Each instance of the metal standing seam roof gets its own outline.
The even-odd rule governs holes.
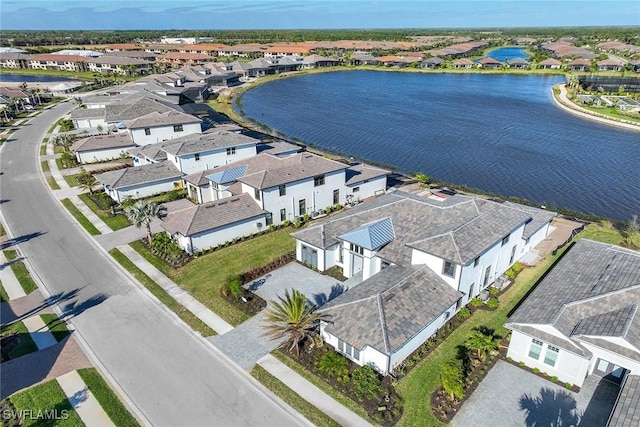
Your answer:
[[[369,250],[376,250],[395,239],[395,235],[392,222],[390,218],[384,218],[384,219],[365,225],[341,235],[339,238],[346,241],[357,245]]]
[[[244,176],[247,170],[247,166],[243,165],[236,168],[229,169],[211,174],[206,176],[208,180],[218,184],[225,184],[234,181],[243,176]]]

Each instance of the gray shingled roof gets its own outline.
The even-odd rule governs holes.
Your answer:
[[[206,153],[206,152],[244,145],[257,144],[259,140],[244,135],[232,132],[218,130],[214,128],[200,134],[193,134],[173,139],[169,142],[163,144],[163,150],[170,154],[178,156],[196,153]]]
[[[212,230],[235,223],[253,218],[260,219],[266,212],[247,194],[240,194],[242,195],[222,199],[220,200],[197,205],[168,215],[161,224],[161,227],[173,235],[178,233],[184,236],[190,236]]]
[[[268,153],[274,155],[290,152],[298,152],[303,149],[301,146],[289,143],[285,141],[277,140],[261,143],[257,146],[258,154],[263,153]]]
[[[131,129],[162,126],[167,126],[192,123],[200,123],[202,120],[196,117],[181,112],[175,111],[158,112],[154,111],[143,116],[140,116],[132,120],[127,123],[127,128]]]
[[[636,358],[640,358],[640,320],[631,306],[640,301],[640,253],[615,246],[586,239],[582,239],[575,244],[552,269],[507,322],[506,326],[520,331],[523,326],[549,325],[578,345],[580,341],[589,342],[597,339],[601,346],[616,351],[623,351],[606,338],[615,336],[623,339],[637,351],[629,350]]]
[[[119,102],[108,104],[105,108],[105,121],[110,123],[119,122],[130,120],[155,112],[181,111],[180,107],[169,102],[162,102],[151,97],[147,96],[143,96],[138,93],[134,93],[129,98]]]
[[[380,177],[381,176],[388,175],[391,171],[386,170],[362,163],[356,164],[349,167],[346,172],[346,186],[353,186],[367,180]]]
[[[636,427],[640,426],[640,375],[628,375],[618,397],[615,407],[612,413],[607,427]]]
[[[164,162],[139,166],[125,168],[96,175],[96,178],[101,184],[109,186],[114,189],[124,188],[136,185],[172,179],[180,179],[182,174],[171,162],[165,161]]]
[[[81,108],[74,110],[70,113],[70,118],[73,119],[94,118],[105,117],[105,108]]]
[[[152,160],[159,161],[166,160],[167,158],[166,152],[162,148],[163,143],[157,143],[153,144],[150,144],[137,148],[129,150],[132,155],[137,157],[142,156]]]
[[[116,133],[118,134],[96,135],[76,141],[70,148],[72,152],[81,152],[115,148],[126,148],[135,146],[128,133]]]
[[[483,199],[457,195],[447,198],[440,202],[414,196],[401,192],[381,196],[370,202],[364,203],[338,214],[327,220],[294,233],[293,236],[316,247],[326,248],[340,242],[338,237],[365,224],[388,217],[392,221],[396,238],[377,252],[379,256],[398,265],[410,265],[412,247],[462,265],[466,265],[530,218],[526,213]]]
[[[324,305],[319,311],[328,315],[329,322],[324,330],[361,350],[366,346],[370,346],[385,354],[390,355],[398,350],[441,315],[461,297],[461,293],[452,288],[426,266],[412,266],[406,267],[390,266]]]
[[[523,234],[523,238],[528,239],[539,230],[557,216],[557,213],[534,207],[519,204],[511,202],[504,202],[504,205],[525,212],[531,216],[531,221],[527,222]]]

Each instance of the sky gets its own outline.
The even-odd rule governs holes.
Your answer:
[[[288,0],[127,0],[0,0],[0,30],[84,30],[247,29],[425,28],[479,28],[579,26],[619,26],[640,25],[640,1],[602,0],[406,0]]]

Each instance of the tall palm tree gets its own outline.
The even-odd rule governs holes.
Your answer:
[[[77,179],[79,187],[83,190],[88,190],[91,195],[93,195],[93,191],[95,187],[99,184],[98,180],[91,174],[85,171],[83,171]]]
[[[289,352],[295,348],[298,355],[303,343],[308,339],[315,343],[320,342],[319,332],[319,327],[320,321],[326,319],[325,315],[315,313],[316,306],[307,303],[307,298],[300,292],[293,289],[291,293],[286,289],[284,298],[278,296],[279,302],[271,301],[271,306],[266,313],[266,324],[262,328],[266,330],[263,336],[269,336],[272,340],[285,338],[290,342]]]
[[[61,146],[64,148],[64,151],[69,151],[71,145],[73,141],[70,135],[66,134],[58,134],[51,139],[51,143],[54,145]]]
[[[483,360],[485,356],[488,352],[497,348],[496,337],[491,333],[486,333],[490,331],[486,331],[475,329],[467,338],[465,342],[465,346],[470,350],[475,351],[478,359]]]
[[[149,245],[153,244],[152,243],[151,223],[154,218],[161,218],[166,216],[167,210],[164,205],[154,202],[144,201],[140,200],[124,209],[125,216],[138,228],[144,225],[146,228]]]

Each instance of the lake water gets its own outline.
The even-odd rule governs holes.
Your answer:
[[[486,56],[499,60],[497,61],[503,62],[508,59],[519,58],[526,59],[530,56],[525,53],[526,48],[518,47],[504,47],[492,51]]]
[[[640,134],[585,120],[564,112],[553,104],[550,88],[564,79],[560,76],[402,73],[367,71],[344,71],[283,79],[259,86],[247,92],[241,99],[245,114],[286,135],[326,149],[390,165],[403,172],[422,172],[442,180],[508,196],[518,196],[543,204],[550,204],[618,220],[629,220],[632,214],[640,213]]]
[[[42,75],[34,75],[2,72],[0,75],[0,82],[41,82],[41,83],[65,81],[76,81],[76,79],[65,77],[60,76]]]

